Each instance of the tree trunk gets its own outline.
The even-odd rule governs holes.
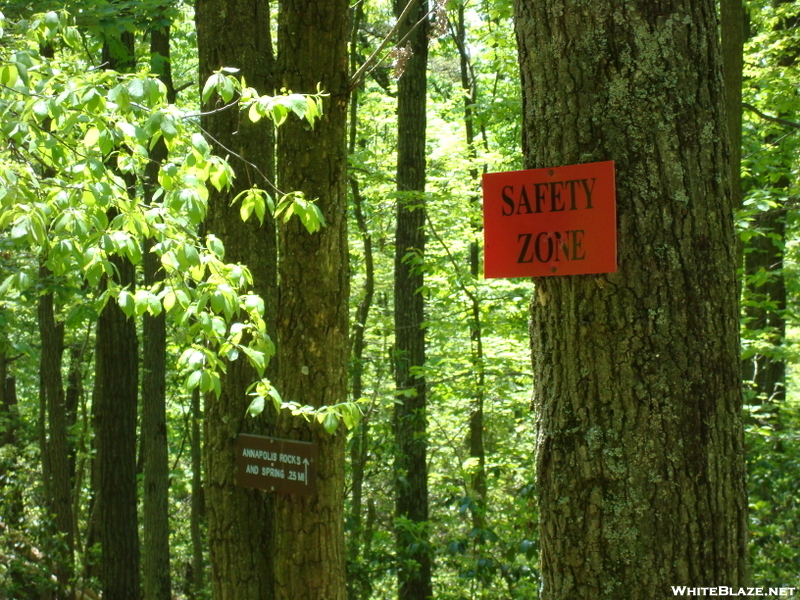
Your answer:
[[[140,600],[139,546],[137,512],[136,447],[138,384],[138,343],[135,322],[124,314],[113,298],[104,306],[97,323],[95,362],[95,384],[93,398],[94,426],[96,445],[97,488],[96,492],[97,534],[101,548],[99,576],[104,597],[116,600]],[[135,269],[128,259],[113,256],[110,260],[119,274],[117,284],[132,290],[135,279]]]
[[[41,388],[46,398],[42,404],[44,409],[45,441],[42,454],[45,458],[42,471],[47,508],[54,521],[54,532],[59,539],[50,545],[50,558],[58,583],[56,598],[68,600],[75,597],[71,583],[74,557],[74,526],[72,509],[66,403],[61,370],[64,344],[64,325],[55,319],[54,297],[52,291],[39,296],[37,313],[41,342],[40,366]],[[40,276],[45,286],[49,285],[50,272],[44,267],[40,267]]]
[[[19,447],[19,438],[17,434],[20,424],[20,417],[17,402],[15,377],[10,374],[9,366],[12,361],[5,353],[7,348],[1,348],[0,353],[0,451],[6,445],[16,446],[13,452],[4,451],[3,456],[0,460],[0,493],[4,501],[0,504],[0,517],[6,523],[12,526],[16,526],[22,518],[24,509],[22,491],[14,482],[17,471],[17,456],[21,455],[22,451]]]
[[[94,480],[95,488],[96,534],[101,548],[98,577],[105,597],[114,600],[140,600],[140,550],[138,534],[136,452],[137,446],[138,360],[138,341],[135,319],[127,317],[115,300],[111,298],[103,308],[97,321],[95,347],[95,376],[92,405],[95,437]],[[107,42],[103,45],[103,60],[107,68],[127,72],[135,70],[134,40],[132,32],[123,32],[120,43],[113,46]],[[112,256],[108,259],[114,266],[116,284],[133,292],[135,285],[135,267],[126,257]],[[128,176],[123,176],[130,194],[135,193],[135,182]],[[113,209],[108,215],[110,222],[117,214]]]
[[[204,585],[203,537],[201,524],[204,517],[204,504],[202,480],[202,454],[200,424],[202,417],[200,406],[199,388],[195,388],[192,393],[191,408],[191,441],[192,491],[190,511],[190,533],[192,549],[191,576],[188,582],[189,598],[193,600],[199,598]]]
[[[366,467],[369,454],[369,414],[366,414],[353,433],[350,452],[352,489],[351,500],[351,517],[352,529],[348,542],[348,599],[355,600],[368,597],[369,583],[368,574],[361,569],[364,543],[363,514],[363,487]],[[375,284],[372,239],[367,226],[363,211],[363,201],[357,179],[353,176],[350,180],[355,215],[364,248],[365,277],[361,299],[356,309],[352,348],[353,379],[352,386],[352,401],[357,402],[363,397],[363,383],[365,340],[366,326],[373,298]]]
[[[143,499],[143,582],[144,600],[171,600],[171,586],[169,534],[169,469],[166,407],[166,314],[162,312],[156,316],[144,313],[142,327],[143,350],[142,399]],[[169,90],[170,102],[175,102],[174,91],[171,79],[169,26],[151,30],[151,68],[159,77]],[[147,197],[151,199],[158,188],[158,171],[168,155],[165,142],[161,138],[153,148],[145,173],[144,190]],[[164,280],[159,258],[152,250],[155,242],[148,238],[144,244],[143,262],[145,287]]]
[[[744,479],[735,240],[728,170],[728,148],[714,2],[603,0],[588,5],[574,0],[515,1],[516,26],[523,91],[525,165],[528,169],[602,160],[615,160],[619,233],[618,272],[606,275],[539,278],[531,305],[531,338],[535,385],[532,405],[536,413],[536,469],[539,509],[543,600],[672,598],[671,586],[744,586],[747,581],[747,505]]]
[[[279,367],[278,388],[284,399],[318,407],[347,401],[349,294],[347,232],[346,113],[348,102],[348,0],[283,0],[280,4],[278,27],[278,63],[282,87],[300,93],[313,93],[318,86],[331,95],[324,100],[325,115],[313,128],[294,118],[288,119],[278,132],[279,185],[283,191],[301,190],[308,199],[315,199],[328,225],[310,235],[295,217],[280,227],[280,299],[277,322]],[[281,437],[315,442],[318,446],[317,492],[309,497],[276,493],[276,599],[343,600],[346,596],[345,582],[344,503],[344,428],[329,436],[318,424],[284,414],[279,417],[278,433]]]
[[[742,113],[743,50],[745,35],[745,8],[742,0],[720,0],[721,50],[725,91],[725,103],[730,144],[731,195],[734,207],[740,207],[742,200],[741,177]]]
[[[396,517],[403,520],[396,528],[398,569],[398,598],[423,600],[432,596],[430,551],[427,530],[428,508],[427,469],[427,393],[425,376],[418,371],[425,363],[424,297],[420,290],[423,285],[422,263],[425,247],[425,223],[426,215],[424,195],[426,171],[426,100],[428,37],[428,2],[420,2],[411,12],[398,33],[402,40],[421,18],[423,22],[408,36],[408,47],[412,51],[398,82],[397,219],[395,244],[394,284],[395,380],[397,392],[393,422],[396,450],[394,470]],[[395,0],[395,15],[400,15],[406,4],[404,0]],[[414,525],[410,528],[404,524],[406,519]]]
[[[205,411],[205,476],[212,593],[216,600],[269,600],[273,598],[273,497],[261,491],[239,487],[235,483],[235,444],[238,433],[268,435],[273,432],[267,418],[268,410],[258,418],[245,417],[250,400],[246,390],[258,377],[254,369],[241,359],[227,364],[220,397],[207,396]],[[274,152],[274,135],[272,126],[266,119],[254,125],[236,107],[204,115],[201,122],[216,153],[228,157],[237,175],[231,189],[220,192],[211,189],[205,231],[220,238],[225,246],[227,262],[246,264],[252,272],[255,290],[265,301],[265,318],[269,334],[273,335],[276,300],[276,244],[274,224],[268,217],[261,226],[255,216],[242,223],[239,204],[231,205],[231,201],[239,192],[255,185],[272,192]],[[222,67],[238,68],[248,84],[263,93],[273,93],[273,63],[269,3],[256,0],[199,0],[195,5],[201,86],[214,71]],[[212,97],[207,110],[219,109],[219,97]]]
[[[469,484],[476,506],[472,511],[474,528],[484,528],[485,518],[487,487],[485,467],[484,423],[485,371],[483,345],[483,332],[479,297],[473,292],[467,292],[470,299],[471,323],[470,321],[471,359],[475,380],[474,400],[469,422],[469,447],[470,457],[476,459],[478,464]],[[468,156],[471,161],[477,160],[473,107],[477,102],[477,86],[470,62],[467,46],[467,35],[465,15],[466,3],[462,2],[457,8],[458,19],[455,26],[454,37],[459,55],[461,82],[464,98],[464,121]],[[469,246],[469,264],[471,277],[477,281],[480,276],[481,248],[478,242],[473,240]],[[469,199],[473,210],[477,213],[481,203],[479,174],[477,166],[473,165],[469,172],[476,192]],[[482,230],[482,222],[478,219],[473,219],[472,227],[478,235]]]

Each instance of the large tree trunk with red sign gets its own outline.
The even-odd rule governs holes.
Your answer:
[[[616,164],[619,250],[616,274],[538,278],[531,306],[531,337],[535,383],[533,406],[536,413],[536,465],[540,515],[542,594],[544,600],[672,598],[671,586],[747,585],[746,513],[742,427],[735,241],[727,159],[728,148],[714,2],[602,0],[588,4],[574,0],[515,1],[524,103],[524,156],[528,169],[612,159]]]
[[[259,377],[242,358],[228,364],[219,399],[212,395],[206,399],[205,418],[206,500],[212,592],[216,600],[269,600],[273,598],[273,496],[257,490],[236,486],[235,441],[239,433],[269,435],[272,431],[267,412],[256,418],[246,416],[249,400],[247,387]],[[267,119],[255,124],[236,109],[213,111],[223,105],[217,96],[212,96],[201,122],[216,153],[227,155],[236,173],[236,179],[231,189],[221,192],[210,190],[206,231],[219,237],[225,245],[225,261],[246,264],[253,275],[255,291],[265,300],[265,319],[269,333],[273,336],[276,298],[276,241],[274,224],[268,217],[261,226],[255,216],[242,223],[239,204],[231,204],[238,193],[255,185],[269,190],[274,168],[274,132]],[[256,0],[199,0],[195,3],[201,84],[220,67],[238,68],[248,84],[264,94],[273,93],[273,58],[270,31],[269,3]]]
[[[280,300],[277,312],[279,389],[283,399],[317,407],[347,401],[349,283],[347,238],[346,113],[348,102],[348,0],[282,0],[278,20],[278,63],[282,87],[297,93],[312,93],[319,87],[331,96],[324,99],[324,116],[312,127],[292,116],[278,131],[278,182],[283,191],[300,190],[320,208],[327,225],[314,233],[308,233],[297,217],[279,227],[279,260]],[[275,575],[275,599],[342,600],[346,597],[344,527],[344,426],[330,436],[318,423],[282,414],[278,429],[280,437],[317,443],[317,493],[307,496],[276,492]]]

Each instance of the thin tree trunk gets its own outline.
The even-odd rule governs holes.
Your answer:
[[[64,344],[64,324],[55,320],[54,298],[52,291],[39,296],[37,313],[41,344],[40,366],[41,388],[46,399],[42,402],[45,436],[44,445],[42,449],[44,486],[48,511],[54,520],[55,532],[60,539],[51,545],[50,558],[58,583],[56,598],[69,600],[75,597],[71,583],[74,559],[74,529],[72,509],[67,424],[66,401],[61,370]],[[40,279],[48,286],[51,274],[45,267],[40,267]]]
[[[73,343],[70,347],[70,357],[65,395],[66,423],[68,432],[72,431],[77,421],[79,404],[83,391],[82,371],[83,361],[83,345]],[[71,484],[75,490],[74,481],[76,476],[77,460],[77,454],[74,434],[68,439],[69,451],[69,473]]]
[[[202,522],[204,515],[204,500],[202,476],[202,455],[200,423],[202,419],[199,389],[195,388],[192,393],[191,408],[191,437],[192,491],[190,511],[190,533],[192,550],[191,571],[191,577],[188,583],[190,591],[190,598],[195,599],[199,598],[204,586],[204,572]]]
[[[470,300],[470,309],[472,318],[470,323],[471,357],[475,379],[475,395],[469,423],[469,446],[470,456],[478,461],[477,468],[470,483],[477,506],[473,511],[473,525],[478,528],[485,527],[485,517],[487,486],[485,471],[484,420],[485,373],[481,308],[478,296],[473,294]],[[464,93],[464,116],[465,132],[469,158],[474,162],[477,157],[473,108],[477,101],[477,87],[471,67],[467,47],[467,35],[465,17],[465,2],[457,6],[457,22],[454,36],[460,59],[461,82]],[[476,282],[480,276],[481,248],[478,242],[474,240],[469,244],[469,261],[470,273]],[[475,191],[470,197],[470,203],[474,211],[478,213],[481,199],[478,166],[471,166],[470,175]],[[472,224],[474,230],[478,235],[482,229],[482,222],[477,218]]]
[[[420,290],[423,285],[422,263],[425,249],[425,223],[426,215],[424,195],[426,171],[426,98],[428,41],[427,2],[421,2],[411,13],[399,32],[401,40],[422,19],[422,23],[408,36],[408,47],[411,52],[398,83],[397,221],[395,243],[394,285],[395,379],[398,397],[394,407],[394,431],[396,450],[394,470],[395,483],[396,517],[415,524],[412,530],[401,524],[396,529],[398,564],[398,598],[420,600],[432,597],[431,560],[427,529],[428,513],[427,450],[427,393],[425,376],[418,371],[425,363],[424,297]],[[407,3],[399,0],[394,3],[395,14],[399,16]]]
[[[0,449],[6,445],[17,446],[19,441],[17,433],[19,426],[19,413],[17,402],[15,379],[10,373],[9,366],[12,361],[6,354],[6,348],[1,348],[0,353]],[[23,504],[21,491],[18,486],[8,484],[14,480],[17,469],[17,457],[21,451],[17,448],[12,452],[3,454],[7,457],[0,460],[0,492],[4,500],[0,506],[0,513],[4,522],[15,527],[19,522],[23,513]]]
[[[742,109],[743,53],[745,34],[745,8],[742,0],[720,0],[721,44],[721,51],[725,92],[725,103],[730,143],[731,196],[735,207],[740,207],[742,200],[741,177]]]
[[[143,475],[143,582],[144,600],[171,600],[171,586],[169,534],[169,468],[166,408],[166,315],[162,311],[157,317],[145,312],[143,319],[142,427]],[[170,103],[175,100],[170,67],[170,26],[150,31],[151,68],[167,87]],[[147,197],[152,199],[157,187],[158,171],[168,155],[165,143],[161,138],[152,149],[145,173],[144,190]],[[148,238],[144,243],[143,262],[145,287],[165,280],[158,256],[153,252],[154,240]]]
[[[330,95],[324,102],[325,115],[313,128],[292,117],[278,130],[278,181],[283,191],[299,190],[316,202],[328,225],[310,235],[296,218],[280,226],[280,299],[277,322],[279,367],[278,387],[284,399],[318,407],[343,402],[347,399],[349,295],[347,233],[346,115],[348,102],[348,0],[283,0],[280,4],[278,23],[280,85],[295,92],[312,93],[318,85]],[[284,414],[279,417],[278,432],[281,437],[315,442],[318,446],[317,492],[309,497],[276,493],[276,558],[276,600],[343,600],[346,596],[344,523],[344,428],[329,436],[318,424]]]
[[[523,94],[525,167],[547,167],[603,160],[615,160],[618,216],[618,273],[603,275],[538,278],[531,306],[531,338],[535,384],[533,402],[536,418],[536,469],[539,510],[543,600],[653,599],[673,597],[672,586],[748,585],[747,527],[738,333],[739,314],[735,273],[737,257],[728,171],[728,147],[714,2],[607,0],[593,2],[590,11],[578,0],[515,0],[515,16]]]
[[[364,251],[365,276],[362,295],[356,310],[352,349],[353,376],[352,391],[352,398],[355,403],[363,397],[363,382],[365,339],[366,327],[374,293],[374,264],[372,241],[363,212],[363,200],[356,178],[351,176],[350,180],[356,221],[361,234]],[[351,509],[352,530],[348,544],[348,560],[354,567],[363,555],[364,533],[362,524],[363,502],[363,487],[369,447],[369,416],[367,413],[353,433],[350,452],[352,488]],[[348,582],[348,599],[355,600],[367,597],[369,586],[368,576],[359,570],[349,573]]]

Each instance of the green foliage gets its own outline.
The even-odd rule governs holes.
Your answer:
[[[95,291],[91,299],[96,314],[107,301],[116,301],[129,317],[166,312],[172,323],[186,330],[192,345],[183,353],[178,366],[187,370],[186,388],[219,394],[223,358],[234,359],[242,353],[261,375],[274,351],[263,321],[263,301],[249,292],[253,280],[245,265],[225,264],[223,243],[211,233],[201,240],[198,232],[207,210],[208,186],[226,190],[235,176],[229,164],[214,154],[196,125],[196,115],[167,102],[165,85],[151,75],[90,69],[78,58],[67,54],[63,60],[42,57],[41,45],[61,42],[73,50],[79,37],[68,13],[61,11],[17,22],[13,46],[3,51],[0,72],[3,85],[0,104],[6,148],[0,159],[0,229],[8,232],[15,252],[27,251],[36,256],[59,279],[83,278]],[[212,75],[202,90],[204,100],[216,92],[232,108],[283,123],[289,110],[312,124],[322,115],[322,95],[260,96],[225,68]],[[320,209],[297,193],[283,194],[276,205],[265,191],[250,189],[241,196],[243,220],[253,212],[263,221],[267,207],[285,220],[296,214],[311,233],[324,224]],[[142,261],[142,243],[147,237],[156,241],[153,247],[166,274],[166,281],[132,291],[113,284],[111,256],[123,256],[136,265]],[[158,189],[149,201],[138,194],[151,150],[162,139],[170,153],[158,172]],[[36,282],[34,262],[5,277],[1,290],[25,292]]]
[[[800,407],[796,400],[776,409],[755,407],[750,410],[750,421],[746,433],[748,461],[748,483],[750,519],[751,553],[753,580],[766,587],[800,587],[800,556],[796,551],[800,544],[800,501],[797,495],[797,482],[800,476]]]

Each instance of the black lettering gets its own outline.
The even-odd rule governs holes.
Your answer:
[[[525,260],[525,256],[527,253],[531,238],[533,234],[520,234],[518,237],[518,242],[521,238],[525,238],[523,244],[522,249],[518,258],[518,263],[531,263],[533,259],[532,255],[529,260]]]
[[[563,253],[566,260],[569,260],[569,245],[567,241],[563,238],[561,232],[554,232],[555,240],[555,262],[560,262],[560,252]]]
[[[571,234],[572,240],[572,260],[581,260],[585,259],[585,253],[583,253],[582,244],[584,232],[583,230],[574,230],[572,231],[568,231],[565,233]],[[579,251],[581,254],[579,257]]]
[[[508,206],[510,210],[506,213],[506,208],[507,207],[503,206],[502,211],[502,216],[510,216],[514,214],[515,204],[513,198],[509,195],[514,193],[514,189],[513,186],[505,186],[502,191],[502,199]],[[507,194],[507,189],[509,191]]]
[[[559,209],[557,202],[561,200],[560,191],[557,191],[557,186],[563,185],[563,182],[556,181],[549,184],[550,188],[550,194],[551,206],[550,211],[553,212],[563,211],[565,207],[562,203]]]
[[[525,185],[522,188],[516,214],[520,214],[523,204],[527,210],[527,214],[531,214],[532,212],[527,193]]]
[[[577,210],[576,202],[576,198],[575,187],[579,180],[569,180],[571,181],[563,182],[562,186],[568,184],[570,188],[570,210]]]
[[[542,212],[541,204],[545,199],[545,193],[540,191],[541,188],[546,189],[548,183],[535,183],[535,196],[536,208],[535,212],[538,213]]]
[[[593,189],[597,178],[593,178],[589,180],[585,179],[580,180],[582,184],[586,194],[587,204],[586,208],[589,209],[593,208],[592,203],[592,195]],[[591,189],[586,181],[592,181]]]
[[[537,237],[535,242],[534,249],[536,257],[541,263],[549,262],[551,259],[554,251],[554,247],[553,240],[547,232],[541,232]],[[547,249],[548,251],[547,258],[542,258],[540,250],[541,247],[540,242],[543,235],[547,241]]]

